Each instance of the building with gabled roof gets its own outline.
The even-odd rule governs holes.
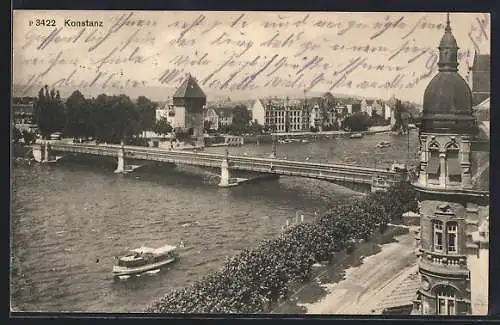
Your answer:
[[[206,103],[206,95],[199,86],[195,79],[189,74],[182,84],[178,87],[173,96],[174,104],[179,103],[179,100],[185,100],[198,101],[203,102],[204,106]]]
[[[190,74],[187,77],[175,92],[173,96],[173,105],[175,113],[173,129],[181,130],[190,134],[196,147],[204,147],[204,115],[203,108],[206,104],[206,96],[195,79]]]

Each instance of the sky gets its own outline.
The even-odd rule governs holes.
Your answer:
[[[95,96],[101,93],[137,95],[145,95],[155,100],[166,100],[189,73],[196,78],[209,100],[217,96],[229,96],[234,99],[255,99],[268,96],[281,96],[302,97],[324,92],[385,99],[395,95],[402,99],[421,103],[425,87],[437,72],[438,44],[444,32],[446,13],[429,13],[291,12],[115,11],[41,11],[15,10],[13,22],[13,73],[14,95],[34,95],[45,84],[60,90],[63,97],[78,89],[86,96]],[[483,13],[451,13],[450,17],[452,30],[459,47],[459,73],[465,78],[475,53],[490,54],[490,16]]]

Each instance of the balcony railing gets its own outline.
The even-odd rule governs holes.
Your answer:
[[[422,259],[423,259],[427,262],[438,265],[443,265],[453,267],[457,267],[466,266],[466,255],[447,255],[434,252],[425,252],[420,249]]]

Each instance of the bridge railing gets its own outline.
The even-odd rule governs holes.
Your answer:
[[[164,150],[157,148],[133,146],[126,145],[122,147],[127,150],[134,150],[155,152],[168,153],[175,153],[179,155],[190,156],[194,155],[203,157],[224,158],[224,155],[222,154],[199,152],[193,152],[181,150]],[[326,166],[334,168],[345,168],[359,170],[371,171],[375,171],[378,173],[385,173],[390,174],[395,172],[389,171],[382,169],[377,169],[368,167],[356,166],[345,164],[332,164],[322,163],[306,162],[294,161],[292,162],[299,165],[310,166]],[[227,157],[231,159],[237,158],[240,159],[257,161],[290,162],[289,160],[286,160],[271,158],[249,157],[245,156],[231,156],[231,155]],[[122,145],[108,144],[101,144],[92,146],[81,144],[68,144],[66,145],[77,147],[75,146],[88,147],[100,147],[107,148],[120,149]]]
[[[309,172],[313,170],[321,173],[355,173],[364,177],[372,176],[387,177],[396,177],[397,172],[379,169],[341,164],[331,164],[308,162],[292,161],[279,159],[239,156],[229,156],[230,164],[236,168],[243,168],[242,165],[252,165],[266,167],[266,168],[272,164],[277,169],[279,165],[283,168],[298,169],[303,169]],[[155,148],[132,146],[123,146],[127,157],[141,159],[150,159],[160,161],[176,161],[181,163],[188,161],[194,162],[195,161],[211,166],[218,161],[219,163],[225,156],[220,154],[171,150],[164,150]],[[51,146],[53,150],[67,151],[72,152],[90,153],[108,156],[117,156],[117,152],[122,146],[110,144],[88,145],[82,144],[52,143]]]
[[[231,161],[230,164],[231,169],[250,170],[261,172],[287,175],[304,176],[315,178],[330,179],[352,181],[357,181],[362,180],[363,183],[371,183],[374,176],[372,172],[361,172],[353,173],[352,171],[335,169],[318,168],[307,166],[295,166],[292,164],[270,164],[266,162]]]

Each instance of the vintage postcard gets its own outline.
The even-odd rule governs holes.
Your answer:
[[[489,13],[361,12],[101,11],[17,10],[13,11],[12,160],[10,312],[203,313],[233,314],[484,315],[488,313],[490,78],[490,17]]]

